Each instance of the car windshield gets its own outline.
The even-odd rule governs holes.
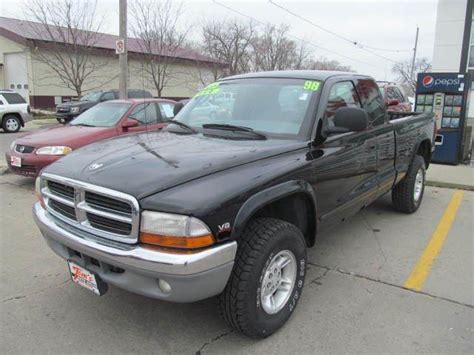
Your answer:
[[[321,86],[319,81],[299,79],[267,78],[253,78],[251,79],[242,79],[219,82],[210,85],[196,95],[178,114],[175,119],[189,126],[198,131],[204,131],[208,129],[232,131],[232,126],[244,127],[271,136],[294,138],[306,136],[311,123],[309,109],[311,100],[319,94]],[[235,130],[236,134],[242,134],[242,130]]]
[[[78,116],[78,117],[71,121],[71,125],[81,126],[104,127],[111,127],[117,124],[130,107],[132,105],[128,103],[119,103],[106,102],[97,105],[91,108]]]
[[[100,97],[102,92],[98,91],[100,92],[91,92],[83,96],[79,101],[90,101],[94,102],[99,101]]]

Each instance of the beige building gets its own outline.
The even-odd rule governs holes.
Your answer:
[[[47,36],[42,37],[40,32],[30,30],[31,23],[15,19],[0,17],[0,89],[9,89],[17,91],[29,101],[31,106],[37,108],[52,108],[57,104],[71,99],[76,96],[76,92],[65,85],[51,68],[44,63],[44,57],[48,55]],[[203,82],[211,82],[215,66],[222,67],[222,63],[217,63],[209,58],[189,49],[182,49],[177,52],[177,62],[172,64],[168,82],[162,93],[162,97],[176,99],[188,98],[204,86]],[[107,34],[100,34],[100,40],[94,46],[94,54],[90,60],[99,67],[85,82],[83,91],[118,89],[118,57],[115,53],[115,42],[119,37]],[[154,97],[158,95],[156,89],[150,82],[150,78],[143,70],[144,65],[141,60],[139,47],[136,39],[128,39],[129,73],[129,89],[144,89],[150,91]]]

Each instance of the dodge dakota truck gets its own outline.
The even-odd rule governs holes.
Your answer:
[[[435,122],[431,113],[388,115],[377,84],[371,77],[350,73],[315,71],[276,71],[233,76],[209,85],[184,106],[165,129],[110,139],[83,147],[45,168],[35,182],[39,200],[33,207],[34,218],[49,247],[66,261],[73,281],[102,296],[110,285],[146,296],[173,302],[191,302],[218,295],[220,311],[229,325],[244,335],[256,338],[270,336],[286,322],[302,297],[307,261],[307,248],[314,246],[323,228],[340,223],[384,194],[391,192],[394,207],[403,213],[415,213],[423,198],[425,175],[434,149]],[[202,108],[210,105],[217,107],[212,116]]]

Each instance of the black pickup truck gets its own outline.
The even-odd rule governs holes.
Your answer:
[[[106,292],[108,284],[154,298],[176,302],[191,302],[218,295],[221,313],[233,328],[250,337],[264,337],[273,333],[287,321],[302,295],[307,261],[306,248],[314,246],[321,228],[343,221],[386,193],[391,191],[394,207],[403,213],[414,213],[419,207],[423,196],[425,176],[434,147],[435,123],[432,114],[400,114],[396,117],[388,117],[378,86],[372,78],[358,74],[318,71],[284,71],[249,74],[227,78],[206,87],[182,108],[166,129],[102,141],[75,151],[44,169],[36,184],[39,201],[34,207],[35,220],[50,248],[67,261],[72,280],[99,295]]]

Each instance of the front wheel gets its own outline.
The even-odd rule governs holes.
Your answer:
[[[21,126],[21,122],[20,120],[17,116],[9,114],[10,115],[6,115],[3,119],[2,127],[4,131],[10,133],[14,133],[19,131]]]
[[[426,172],[425,163],[423,157],[416,155],[413,160],[404,179],[395,186],[392,191],[392,202],[396,209],[402,212],[409,214],[414,213],[419,207],[423,198]]]
[[[239,246],[233,271],[224,292],[220,296],[219,303],[221,312],[224,318],[231,327],[247,336],[255,338],[263,338],[272,334],[285,324],[294,310],[301,296],[304,283],[306,264],[306,243],[301,231],[295,226],[287,222],[271,218],[261,218],[250,221],[243,233]]]

